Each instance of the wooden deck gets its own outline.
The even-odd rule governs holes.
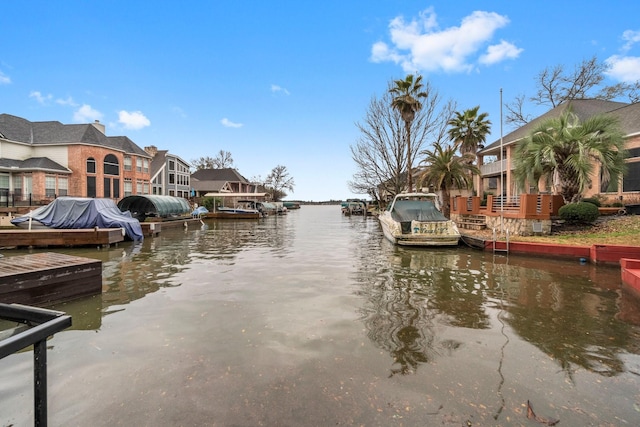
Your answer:
[[[0,248],[33,247],[53,247],[82,246],[107,246],[124,241],[122,229],[118,228],[73,229],[40,229],[28,230],[17,228],[13,229],[4,229],[0,230]]]
[[[7,256],[0,258],[0,303],[16,303],[39,306],[44,306],[101,293],[102,289],[102,262],[98,260],[48,252],[14,256]]]

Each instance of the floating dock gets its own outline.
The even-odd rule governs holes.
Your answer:
[[[107,247],[113,244],[124,241],[123,229],[117,228],[72,229],[37,229],[29,230],[21,229],[16,227],[16,229],[6,229],[0,230],[0,248],[31,247],[82,246],[100,246]]]
[[[49,252],[32,254],[13,256],[7,256],[0,258],[0,303],[15,303],[39,306],[44,306],[102,293],[102,261],[93,259]]]

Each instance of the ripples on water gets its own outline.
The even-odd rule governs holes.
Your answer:
[[[206,226],[164,231],[159,237],[104,250],[70,249],[62,251],[103,260],[103,294],[56,308],[72,313],[74,329],[57,334],[50,342],[50,417],[53,425],[410,425],[527,425],[526,401],[531,401],[539,415],[561,419],[561,425],[634,425],[640,415],[639,302],[620,290],[620,269],[589,266],[574,262],[481,253],[464,247],[441,249],[398,248],[384,240],[375,218],[343,217],[338,206],[306,206],[285,216],[252,221],[209,221]],[[22,353],[0,361],[0,425],[27,425],[32,416],[28,354]]]

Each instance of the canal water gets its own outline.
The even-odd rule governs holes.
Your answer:
[[[258,220],[214,221],[187,229],[163,230],[161,236],[106,249],[64,249],[58,251],[103,260],[103,294],[53,308],[72,314],[73,326],[48,340],[49,425],[58,426],[496,426],[540,426],[560,419],[560,426],[640,426],[640,303],[621,289],[620,268],[594,266],[571,261],[480,252],[467,248],[398,248],[385,241],[375,218],[344,217],[337,206],[305,206],[286,215]],[[30,350],[0,360],[0,427],[33,425],[33,368]],[[3,251],[4,256],[21,255],[26,251]],[[528,403],[538,419],[528,419]]]

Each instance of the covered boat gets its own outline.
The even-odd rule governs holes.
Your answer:
[[[35,209],[27,214],[12,219],[11,223],[22,228],[32,229],[37,228],[72,229],[109,228],[123,228],[126,237],[132,240],[143,240],[143,234],[139,221],[128,212],[124,212],[119,209],[113,200],[102,198],[58,197],[47,205]]]
[[[182,219],[191,215],[193,210],[189,203],[186,199],[179,197],[160,195],[133,195],[122,198],[118,203],[118,208],[122,211],[130,211],[132,216],[142,222],[149,218],[172,219]]]
[[[396,195],[389,207],[378,216],[385,237],[394,244],[410,246],[453,246],[458,245],[460,237],[459,231],[455,223],[443,215],[440,209],[437,195],[433,193],[404,193]]]

